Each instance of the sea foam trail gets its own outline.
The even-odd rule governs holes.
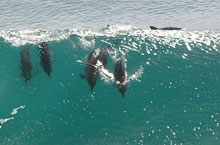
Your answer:
[[[2,128],[3,124],[4,124],[9,121],[15,119],[15,117],[8,117],[10,118],[6,118],[0,119],[0,125],[1,123],[0,128]],[[25,107],[25,105],[22,105],[18,107],[13,109],[11,113],[11,116],[13,116],[18,113],[18,110],[26,108]]]

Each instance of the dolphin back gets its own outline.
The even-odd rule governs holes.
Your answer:
[[[114,76],[116,81],[116,85],[118,89],[118,90],[121,94],[123,98],[125,97],[125,93],[127,88],[126,77],[126,71],[124,65],[122,61],[122,59],[119,59],[116,63],[115,67]]]
[[[86,78],[88,82],[88,83],[90,86],[91,91],[93,91],[94,88],[96,84],[96,82],[98,78],[98,68],[97,70],[96,65],[98,58],[98,56],[95,56],[95,52],[91,52],[87,59],[85,71],[85,75],[81,75],[80,74],[81,78]]]
[[[123,64],[122,59],[120,59],[116,62],[114,74],[115,80],[120,82],[121,83],[125,81],[125,68]]]
[[[158,28],[154,26],[150,26],[150,29],[153,30],[181,30],[183,28],[175,27],[170,27]]]
[[[150,29],[155,30],[159,29],[158,28],[154,26],[150,26]]]
[[[30,56],[29,47],[26,47],[23,51],[22,50],[20,54],[21,58],[21,62],[20,67],[22,71],[22,75],[24,78],[26,83],[31,80],[32,74],[32,64],[30,58]]]
[[[160,30],[181,30],[183,28],[173,27],[163,27],[165,28],[160,28]]]
[[[99,53],[98,60],[101,62],[105,69],[106,67],[107,69],[107,61],[108,49],[106,48],[102,48],[104,49],[101,49]]]
[[[41,61],[40,64],[44,70],[47,74],[49,76],[50,76],[52,69],[52,61],[51,52],[49,48],[47,43],[45,42],[41,42],[39,45],[39,49]]]

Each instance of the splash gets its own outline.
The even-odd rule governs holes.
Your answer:
[[[18,110],[26,108],[25,107],[25,105],[22,105],[18,107],[13,109],[13,112],[12,110],[11,115],[14,115],[18,113]]]
[[[9,121],[12,120],[16,119],[13,117],[8,117],[10,118],[6,118],[0,119],[0,129],[4,126],[2,125]],[[21,105],[21,106],[14,108],[11,113],[12,116],[16,114],[17,114],[19,109],[24,109],[25,107],[25,105]]]

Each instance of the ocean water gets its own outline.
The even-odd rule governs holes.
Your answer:
[[[131,25],[140,28],[147,28],[151,25],[154,25],[162,27],[167,26],[175,26],[187,28],[187,30],[219,30],[220,28],[219,24],[220,20],[219,14],[220,12],[220,5],[219,0],[163,0],[114,0],[110,1],[96,0],[81,0],[80,2],[75,0],[18,0],[1,0],[0,3],[1,8],[0,19],[0,30],[11,29],[20,29],[24,30],[29,29],[41,29],[48,30],[72,28],[100,29],[104,27],[108,24],[118,24]]]
[[[36,0],[7,1],[3,0],[0,4],[2,10],[0,14],[0,139],[0,145],[159,145],[163,144],[178,145],[220,145],[220,139],[220,31],[218,14],[220,10],[220,4],[217,0],[177,1],[108,1],[68,1],[50,0],[46,1]],[[87,57],[93,51],[99,51],[105,47],[109,49],[108,62],[108,71],[101,69],[98,81],[93,91],[91,91],[87,81],[80,78],[79,74],[84,73]],[[114,84],[113,72],[117,58],[123,58],[128,76],[128,88],[123,99]],[[41,67],[38,46],[39,42],[47,42],[52,55],[52,72],[49,78]],[[33,75],[29,83],[25,83],[20,67],[21,61],[20,53],[26,47],[30,47],[30,59],[33,66],[32,71]],[[154,25],[159,27],[170,26],[182,27],[185,29],[178,31],[149,30],[148,25]],[[107,23],[112,25],[106,27]]]

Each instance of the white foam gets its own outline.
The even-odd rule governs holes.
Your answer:
[[[2,126],[2,125],[10,120],[13,120],[15,118],[13,117],[9,117],[11,118],[0,119],[0,125],[1,123],[0,128],[1,130]]]
[[[13,120],[15,118],[13,117],[9,117],[11,118],[0,119],[0,123],[3,124],[10,120]]]
[[[88,29],[79,29],[57,30],[51,31],[35,29],[37,30],[8,30],[0,31],[0,36],[3,37],[5,41],[10,42],[14,46],[19,46],[27,44],[37,44],[43,41],[47,42],[50,41],[60,41],[68,38],[72,35],[78,35],[79,44],[82,49],[90,49],[95,47],[95,39],[87,40],[86,37],[106,36],[113,36],[114,37],[120,35],[133,36],[141,43],[146,43],[147,46],[151,45],[145,42],[146,38],[153,42],[156,42],[162,45],[167,45],[176,48],[177,45],[185,45],[187,50],[192,51],[193,46],[207,45],[208,46],[213,45],[213,48],[210,50],[219,51],[216,48],[220,42],[220,32],[216,31],[215,32],[211,31],[188,31],[184,30],[176,31],[155,31],[147,29],[136,28],[132,26],[128,25],[110,25],[109,27],[97,31],[93,31]],[[122,48],[118,50],[125,55],[127,54],[123,49],[135,51],[140,52],[141,45],[135,42],[131,42],[131,44],[127,45],[120,44]],[[152,43],[151,47],[158,50],[156,43]],[[101,40],[107,44],[113,45],[113,43],[105,40]],[[207,52],[206,48],[203,50]]]
[[[10,120],[13,120],[14,118],[15,117],[10,117],[8,118],[0,119],[0,125],[1,123],[0,128],[1,130],[2,126],[2,125]],[[11,115],[13,115],[17,114],[19,109],[24,109],[25,107],[25,105],[22,105],[18,107],[13,109],[11,113]]]
[[[187,48],[189,51],[193,51],[192,50],[188,43],[186,43]]]
[[[99,69],[99,72],[101,79],[105,81],[105,83],[110,84],[114,84],[114,83],[118,84],[120,82],[115,81],[114,74],[107,69],[105,69],[100,61],[99,62],[98,60],[97,65]],[[129,84],[131,80],[132,81],[136,81],[140,82],[140,79],[143,73],[144,73],[144,69],[141,65],[140,67],[136,72],[129,76],[127,72],[125,72],[125,74],[126,80],[122,83],[125,84]]]
[[[101,79],[105,81],[105,82],[109,84],[113,84],[114,82],[114,77],[113,73],[111,73],[107,68],[106,70],[100,61],[97,61],[97,65],[99,69],[99,72]]]
[[[25,105],[22,105],[18,107],[13,109],[13,112],[12,110],[11,115],[13,115],[17,114],[19,109],[24,109],[25,107]]]
[[[140,82],[140,79],[143,73],[144,73],[144,69],[141,65],[140,68],[133,74],[129,77],[129,81],[132,80],[134,80]]]

